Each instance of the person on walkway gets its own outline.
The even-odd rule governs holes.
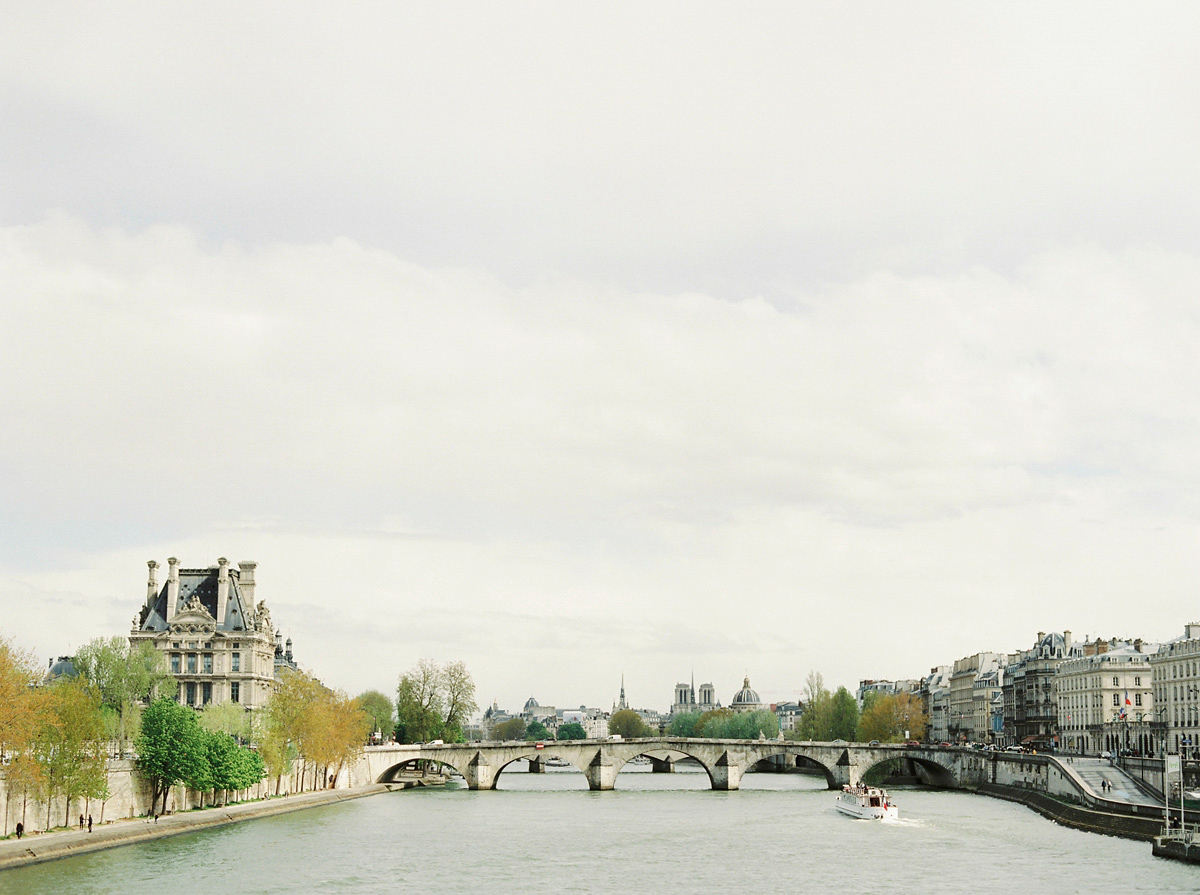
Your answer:
[[[92,816],[88,814],[87,821],[87,828],[89,833],[92,832],[93,822]]]
[[[22,838],[24,830],[24,826],[22,822],[18,822],[16,825],[16,834],[19,841]]]
[[[79,817],[79,828],[81,831],[84,827],[84,816],[81,812],[81,814]]]

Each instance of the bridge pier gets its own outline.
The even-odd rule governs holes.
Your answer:
[[[496,770],[487,760],[481,752],[477,752],[468,765],[464,777],[470,790],[490,790],[495,788]]]
[[[729,757],[729,753],[726,750],[709,771],[713,790],[734,791],[740,789],[740,781],[743,771],[742,767]]]
[[[595,756],[589,764],[585,772],[590,791],[605,791],[614,789],[616,771],[610,756],[605,749],[597,749]]]
[[[528,773],[546,773],[546,767],[544,758],[540,756],[529,760],[529,764]]]
[[[652,773],[673,773],[675,769],[674,764],[673,758],[667,757],[660,759],[651,757],[651,769]]]

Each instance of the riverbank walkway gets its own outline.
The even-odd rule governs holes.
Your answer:
[[[1067,761],[1078,777],[1091,791],[1097,798],[1125,804],[1162,807],[1161,800],[1154,799],[1140,788],[1133,777],[1107,759],[1092,757],[1072,756],[1068,759],[1060,757],[1060,762]],[[1103,787],[1104,783],[1108,785],[1108,790]]]
[[[14,836],[0,842],[0,870],[36,863],[203,829],[387,792],[390,787],[381,783],[353,788],[317,791],[219,807],[193,810],[159,817],[157,821],[146,817],[119,820],[95,826],[91,832],[76,829],[28,834],[19,840]]]

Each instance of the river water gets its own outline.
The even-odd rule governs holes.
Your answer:
[[[643,766],[627,766],[617,777],[617,790],[593,794],[578,771],[553,769],[543,774],[520,773],[521,763],[500,776],[497,792],[470,792],[460,785],[381,795],[0,873],[0,893],[156,893],[502,893],[731,893],[767,890],[854,893],[1077,893],[1200,892],[1200,869],[1152,857],[1149,844],[1063,829],[1019,805],[965,793],[893,789],[902,817],[897,823],[858,821],[837,814],[823,780],[796,774],[747,774],[738,792],[713,792],[702,770],[653,775]]]

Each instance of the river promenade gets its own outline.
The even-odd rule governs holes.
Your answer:
[[[325,790],[219,807],[193,810],[159,817],[157,821],[143,817],[115,821],[94,827],[92,831],[67,830],[30,834],[19,840],[14,837],[0,842],[0,870],[47,861],[199,830],[363,797],[390,791],[385,784],[371,784],[354,788]]]

